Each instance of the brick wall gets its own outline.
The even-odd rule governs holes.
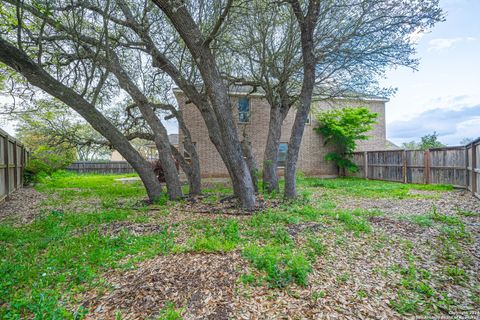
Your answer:
[[[216,149],[209,139],[207,128],[197,108],[191,103],[185,104],[186,98],[182,92],[177,91],[175,94],[180,107],[183,112],[186,124],[190,130],[200,158],[200,169],[203,177],[214,177],[227,176],[227,171]],[[332,147],[325,147],[321,137],[313,129],[316,125],[314,119],[311,123],[306,126],[300,150],[297,170],[309,175],[333,176],[337,174],[337,169],[333,164],[324,160],[325,155],[332,150]],[[261,169],[263,158],[263,154],[266,143],[268,129],[270,108],[265,98],[259,95],[250,95],[250,122],[246,124],[237,123],[237,129],[240,136],[245,132],[252,142],[252,147],[257,163]],[[386,142],[385,129],[385,102],[376,100],[359,100],[355,101],[340,99],[333,102],[316,102],[313,108],[320,110],[351,106],[359,106],[368,107],[373,111],[379,113],[378,123],[370,134],[373,138],[359,143],[358,151],[385,149]],[[292,108],[284,121],[282,128],[281,142],[288,142],[296,110]],[[238,119],[237,104],[238,96],[231,96],[234,119]],[[183,137],[180,131],[179,141],[181,150]],[[279,168],[281,175],[283,169]]]

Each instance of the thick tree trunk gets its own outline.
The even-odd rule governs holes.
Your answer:
[[[162,52],[158,49],[148,33],[135,18],[125,2],[119,1],[121,9],[133,29],[145,44],[148,51],[152,57],[153,66],[158,67],[169,75],[199,110],[208,130],[210,139],[219,153],[229,173],[235,194],[244,208],[253,209],[255,202],[254,190],[247,166],[241,155],[240,143],[237,136],[233,120],[231,116],[231,106],[226,88],[216,67],[213,56],[207,47],[202,42],[203,36],[184,6],[173,8],[176,4],[160,0],[153,2],[168,16],[179,33],[186,43],[200,70],[207,89],[207,95],[199,92],[194,84],[184,78],[182,74]],[[224,116],[231,118],[226,122]],[[233,138],[231,133],[233,127]],[[224,115],[219,116],[219,112]]]
[[[278,163],[278,151],[281,135],[281,130],[282,124],[289,110],[288,104],[278,104],[274,102],[271,104],[270,113],[269,128],[267,136],[267,141],[264,153],[263,174],[263,187],[264,191],[269,193],[275,191],[279,192],[279,179],[277,171]]]
[[[310,109],[315,81],[315,61],[313,35],[318,17],[320,2],[319,0],[310,0],[308,4],[308,13],[304,16],[299,2],[295,1],[291,2],[292,8],[296,16],[300,26],[301,32],[302,56],[303,62],[303,78],[302,87],[299,100],[300,104],[297,110],[290,138],[285,171],[285,186],[284,197],[288,199],[297,197],[296,184],[296,168],[298,157],[300,147],[306,122]]]
[[[223,142],[223,151],[221,155],[230,173],[234,191],[238,198],[242,207],[249,210],[254,208],[256,203],[254,187],[248,167],[243,156],[235,124],[233,120],[231,109],[232,108],[227,88],[216,65],[214,57],[208,46],[204,45],[205,39],[195,22],[190,15],[185,6],[182,5],[178,6],[170,1],[166,0],[154,0],[154,2],[169,18],[174,26],[181,36],[193,57],[200,72],[219,128],[219,132],[209,135],[217,135]]]
[[[38,87],[54,97],[56,97],[81,115],[92,127],[108,140],[112,145],[132,166],[139,175],[146,189],[150,200],[154,201],[160,197],[161,193],[161,186],[154,173],[151,164],[142,157],[131,145],[124,135],[114,126],[91,104],[73,90],[67,87],[52,77],[39,66],[32,61],[24,52],[11,45],[0,37],[0,61],[9,66],[21,74],[33,85]]]

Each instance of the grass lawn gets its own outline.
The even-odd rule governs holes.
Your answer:
[[[153,319],[210,318],[215,319],[250,318],[261,314],[267,319],[282,317],[300,318],[345,317],[361,318],[422,316],[468,314],[480,309],[478,228],[480,220],[479,201],[448,186],[412,185],[355,179],[326,179],[299,177],[300,200],[286,203],[274,195],[259,195],[266,208],[252,215],[230,214],[230,204],[218,201],[231,193],[231,189],[223,183],[209,184],[202,197],[173,203],[164,199],[153,205],[144,204],[145,192],[140,182],[124,183],[116,181],[118,175],[79,175],[59,173],[37,185],[36,190],[45,196],[31,221],[22,224],[15,218],[0,220],[0,319],[119,319],[140,318]]]

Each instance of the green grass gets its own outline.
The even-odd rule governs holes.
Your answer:
[[[300,184],[307,187],[332,189],[340,193],[356,196],[376,198],[398,198],[419,197],[419,195],[413,195],[409,194],[409,190],[447,191],[454,189],[451,185],[432,185],[410,184],[406,184],[391,182],[372,180],[367,180],[356,178],[347,177],[345,178],[330,179],[308,178],[303,178],[300,180]]]
[[[146,193],[141,181],[137,181],[125,183],[116,180],[116,179],[128,177],[135,177],[135,174],[111,175],[85,174],[79,175],[74,173],[61,171],[42,179],[40,183],[36,186],[36,190],[47,193],[54,193],[59,197],[61,202],[68,202],[80,198],[94,197],[103,201],[107,205],[113,205],[113,200],[126,199],[133,202],[146,197]]]
[[[283,288],[293,282],[303,286],[307,285],[307,278],[312,269],[310,261],[303,252],[291,248],[287,246],[273,245],[262,246],[254,245],[249,245],[243,250],[243,255],[247,260],[251,262],[254,267],[266,273],[266,281],[273,287]]]
[[[206,220],[197,221],[190,227],[193,231],[193,236],[189,241],[187,251],[206,252],[227,252],[236,248],[240,241],[239,225],[237,220],[233,219],[221,220],[218,219],[214,221]]]
[[[140,254],[146,258],[167,253],[173,245],[173,234],[165,228],[163,232],[147,236],[136,237],[125,234],[114,237],[103,236],[97,228],[92,228],[87,231],[75,233],[78,228],[88,225],[96,218],[95,223],[125,219],[125,212],[114,211],[102,213],[47,215],[29,225],[16,228],[4,225],[0,226],[0,242],[3,249],[0,253],[0,273],[4,279],[0,284],[0,296],[10,303],[0,307],[0,318],[7,319],[22,317],[29,313],[40,314],[45,318],[68,318],[68,311],[59,303],[65,291],[71,294],[84,291],[86,285],[94,282],[103,271],[122,266],[119,261],[130,255]]]

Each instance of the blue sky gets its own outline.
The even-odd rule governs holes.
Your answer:
[[[446,21],[438,24],[430,31],[425,34],[418,35],[417,55],[420,59],[418,71],[402,68],[389,71],[381,83],[385,86],[398,88],[397,92],[386,105],[387,130],[387,138],[398,144],[413,140],[418,140],[421,136],[437,131],[440,141],[449,145],[454,145],[464,138],[475,138],[480,136],[480,0],[440,0],[440,4],[446,13]],[[5,128],[8,132],[13,133],[13,125],[0,120],[0,127]],[[167,126],[170,133],[177,131],[176,124],[168,122]]]
[[[480,136],[480,0],[440,0],[440,5],[446,12],[446,21],[438,24],[428,33],[419,36],[417,51],[417,56],[421,59],[417,72],[406,69],[391,70],[382,84],[386,86],[396,87],[398,91],[386,105],[387,129],[387,137],[395,143],[417,140],[423,135],[437,131],[440,141],[450,145],[458,144],[464,137],[475,138]]]

